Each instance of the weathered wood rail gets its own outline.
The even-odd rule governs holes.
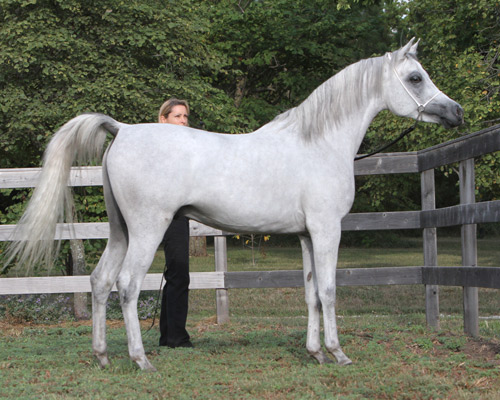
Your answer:
[[[474,158],[500,150],[500,125],[492,127],[418,152],[381,154],[355,162],[355,175],[417,173],[421,175],[422,211],[412,211],[348,214],[341,223],[343,231],[406,229],[423,229],[424,265],[411,267],[367,268],[341,269],[337,270],[337,285],[342,286],[373,285],[399,285],[422,284],[426,286],[426,312],[428,326],[439,327],[439,285],[463,286],[464,290],[464,330],[471,335],[478,335],[478,287],[500,289],[500,267],[481,268],[477,266],[476,223],[500,222],[500,201],[475,203],[474,190]],[[231,234],[191,221],[189,233],[193,236],[215,236],[215,272],[191,273],[191,289],[216,289],[218,322],[225,322],[229,317],[227,289],[245,288],[303,287],[302,271],[250,271],[228,272],[225,236]],[[0,294],[55,293],[90,292],[89,276],[68,277],[0,278]],[[460,179],[460,205],[436,209],[435,198],[434,169],[452,163],[459,163]],[[440,268],[437,264],[437,242],[436,227],[462,226],[462,266]],[[57,229],[56,237],[60,239],[99,239],[108,237],[108,225],[104,223],[78,223],[71,227],[61,223]],[[35,186],[39,168],[0,169],[0,188],[22,188]],[[101,167],[73,167],[70,180],[70,186],[102,186]],[[161,279],[161,274],[147,274],[142,290],[158,290]],[[11,241],[15,225],[0,225],[0,241]]]

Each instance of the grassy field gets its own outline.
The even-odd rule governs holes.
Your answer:
[[[498,355],[500,347],[497,337],[500,327],[499,321],[481,322],[481,339],[473,340],[461,334],[461,321],[455,317],[444,317],[442,332],[430,332],[426,329],[423,314],[339,317],[341,344],[354,363],[350,366],[318,365],[305,353],[305,319],[298,317],[233,317],[229,325],[219,326],[211,319],[190,318],[189,329],[196,347],[192,349],[166,349],[157,347],[158,332],[153,330],[143,335],[146,350],[150,359],[159,370],[155,373],[140,372],[127,356],[126,337],[121,322],[110,322],[108,332],[112,368],[101,371],[91,357],[91,328],[88,323],[69,323],[56,326],[4,325],[0,337],[0,397],[14,399],[215,399],[499,399],[500,380]],[[150,321],[144,321],[144,329]]]
[[[49,324],[37,324],[7,313],[0,321],[0,398],[22,399],[113,399],[118,398],[133,399],[408,399],[500,399],[500,320],[493,317],[500,314],[500,292],[493,290],[480,289],[480,338],[473,339],[463,335],[461,288],[441,288],[441,330],[431,332],[425,327],[424,290],[422,286],[396,286],[392,287],[351,287],[338,289],[339,335],[345,352],[354,362],[353,366],[318,365],[307,354],[305,348],[307,315],[301,288],[230,290],[229,295],[231,323],[217,326],[215,316],[215,297],[213,289],[191,291],[188,327],[195,349],[166,349],[157,347],[158,333],[156,326],[150,330],[152,319],[142,320],[145,347],[151,361],[159,370],[155,373],[142,373],[128,358],[125,332],[116,303],[110,310],[108,341],[112,367],[102,372],[91,357],[91,327],[88,321],[62,321],[57,315]],[[416,241],[403,249],[341,249],[339,267],[415,266],[423,264],[420,243]],[[254,265],[249,250],[229,247],[229,270],[300,269],[300,247],[283,248],[267,248],[257,254]],[[439,265],[461,265],[460,248],[456,239],[439,239]],[[500,265],[499,238],[479,242],[479,266]],[[213,271],[213,248],[208,257],[191,259],[192,271]],[[141,296],[142,304],[154,304],[157,293],[147,292]],[[164,266],[160,252],[151,271],[160,272]]]

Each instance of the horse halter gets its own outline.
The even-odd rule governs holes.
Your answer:
[[[394,66],[393,65],[393,70],[396,76],[403,87],[407,93],[414,101],[417,105],[417,109],[418,113],[417,121],[420,120],[421,115],[425,110],[426,106],[432,101],[440,94],[442,93],[438,88],[438,91],[431,98],[424,103],[420,103],[416,98],[410,91],[404,83]]]
[[[436,93],[428,100],[424,103],[420,103],[416,98],[409,90],[401,78],[396,70],[393,65],[393,70],[396,76],[403,87],[408,94],[414,101],[417,105],[418,115],[413,125],[402,132],[396,139],[372,152],[361,156],[355,157],[354,161],[360,160],[377,154],[398,142],[414,130],[416,126],[421,119],[421,115],[425,110],[426,106],[438,96],[442,92],[438,89],[437,93]]]

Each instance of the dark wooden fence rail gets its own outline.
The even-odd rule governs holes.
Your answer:
[[[500,288],[500,268],[482,268],[477,266],[476,223],[500,222],[500,201],[475,203],[474,192],[474,158],[500,150],[500,125],[492,127],[418,152],[381,154],[355,162],[355,175],[421,173],[422,211],[412,211],[350,214],[343,219],[342,226],[343,231],[406,229],[423,229],[424,266],[406,267],[341,269],[337,271],[337,282],[338,286],[424,284],[426,288],[426,312],[428,326],[439,327],[439,285],[464,286],[464,330],[472,335],[478,335],[478,287]],[[251,271],[227,272],[226,236],[231,233],[219,231],[192,221],[190,228],[192,236],[215,236],[215,272],[191,273],[191,289],[216,289],[218,322],[225,322],[229,317],[227,289],[244,288],[303,287],[302,271]],[[0,278],[0,294],[90,292],[89,276],[74,277]],[[436,209],[435,198],[434,169],[452,163],[460,163],[460,205]],[[437,243],[436,228],[462,225],[462,266],[452,267],[437,267]],[[62,239],[95,239],[108,237],[108,227],[106,223],[77,223],[71,228],[65,224],[58,225],[56,237]],[[34,187],[39,168],[0,169],[0,188]],[[74,167],[71,173],[70,186],[102,186],[101,167]],[[143,290],[158,290],[162,274],[148,274],[143,285]],[[11,241],[15,225],[0,225],[0,241]]]

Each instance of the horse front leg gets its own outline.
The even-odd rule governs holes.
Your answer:
[[[315,277],[314,263],[312,242],[310,238],[305,236],[299,236],[302,249],[304,282],[305,290],[305,298],[308,310],[308,322],[306,348],[309,354],[321,364],[330,363],[333,361],[321,350],[320,331],[320,316],[321,304],[318,295],[317,281]]]
[[[330,232],[326,232],[313,236],[314,260],[315,277],[317,282],[318,295],[323,311],[325,346],[330,353],[335,357],[339,365],[348,365],[353,362],[342,351],[338,337],[335,307],[336,301],[336,269],[338,257],[338,251],[340,240],[340,222],[337,228]]]

